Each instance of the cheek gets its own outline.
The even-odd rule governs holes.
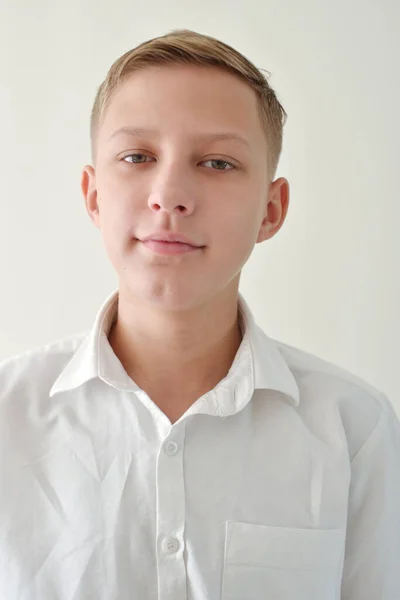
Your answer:
[[[118,175],[118,173],[110,172],[112,173],[102,173],[98,181],[98,193],[101,198],[104,206],[104,210],[108,212],[113,211],[120,213],[127,210],[136,203],[136,199],[143,196],[142,191],[137,184],[130,179]]]
[[[215,228],[215,234],[220,257],[223,264],[228,267],[235,270],[242,267],[249,257],[254,247],[258,233],[257,220],[256,216],[249,210],[244,214],[242,210],[238,215],[232,214],[220,226]]]
[[[116,183],[99,188],[99,209],[101,225],[106,230],[115,231],[115,235],[122,235],[124,230],[127,231],[133,226],[137,218],[140,207],[139,194],[135,193],[133,194],[131,189],[127,191],[126,187]]]
[[[106,250],[110,258],[114,264],[118,259],[127,249],[132,240],[132,231],[137,221],[137,217],[131,203],[125,201],[120,195],[107,196],[103,196],[99,202],[99,215],[100,229]]]
[[[227,235],[231,246],[233,245],[239,248],[246,248],[254,244],[256,239],[259,227],[258,224],[259,218],[252,207],[249,206],[245,211],[241,210],[236,213],[231,215],[224,228],[224,237]]]

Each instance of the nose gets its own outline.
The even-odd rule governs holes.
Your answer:
[[[183,168],[178,169],[176,165],[167,167],[157,177],[148,199],[148,206],[154,212],[178,213],[187,216],[193,213],[196,205],[195,194],[195,188],[193,180],[189,180],[189,175],[183,173]]]

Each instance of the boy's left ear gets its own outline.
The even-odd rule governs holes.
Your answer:
[[[285,178],[281,177],[270,184],[264,216],[256,242],[259,243],[273,237],[279,230],[282,226],[286,218],[289,204],[289,183]]]

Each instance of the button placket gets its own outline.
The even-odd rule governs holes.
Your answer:
[[[177,600],[186,599],[186,571],[183,553],[184,549],[185,501],[183,465],[183,453],[185,434],[185,420],[170,429],[170,438],[165,439],[161,446],[157,460],[157,551],[159,596],[160,600],[168,600],[172,597]]]

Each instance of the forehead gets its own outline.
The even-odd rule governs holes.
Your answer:
[[[210,132],[227,131],[245,136],[255,144],[264,142],[264,138],[257,95],[250,85],[236,76],[222,69],[187,65],[149,66],[133,73],[121,82],[113,94],[105,111],[98,135],[106,140],[117,129],[123,127],[140,127],[168,131],[192,133],[197,130]]]

